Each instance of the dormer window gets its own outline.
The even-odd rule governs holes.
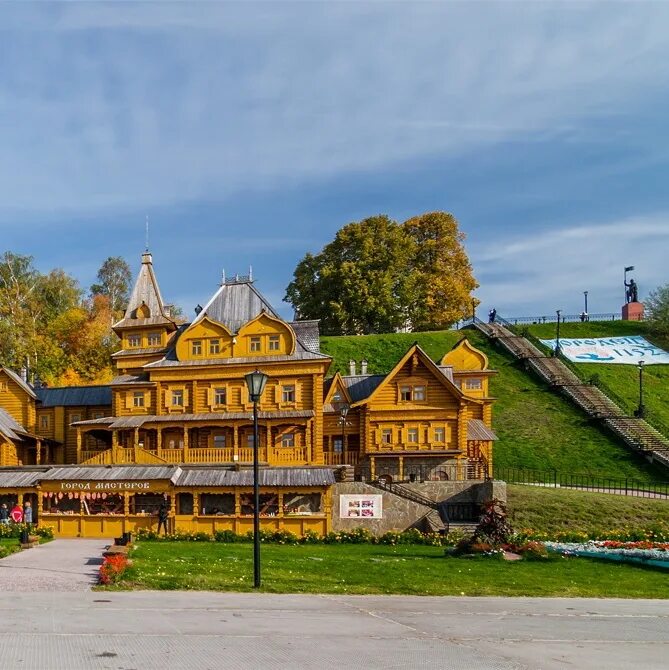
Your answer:
[[[400,386],[400,401],[408,402],[412,400],[412,388],[409,386]]]
[[[270,335],[268,340],[269,344],[268,348],[270,352],[271,351],[279,351],[280,347],[280,335]]]
[[[128,346],[132,348],[136,348],[141,346],[141,336],[137,334],[132,334],[127,337]]]
[[[465,380],[465,390],[482,390],[482,380],[479,378],[470,378]]]
[[[191,342],[191,354],[194,356],[198,356],[202,355],[202,341],[200,340],[195,340]]]
[[[147,337],[149,346],[160,346],[161,344],[161,334],[159,333],[149,333]]]
[[[338,403],[342,402],[342,395],[340,390],[337,390],[334,394],[332,399],[334,403]]]
[[[403,385],[399,387],[399,398],[401,402],[424,402],[426,399],[426,386],[421,384],[413,386],[409,385]]]
[[[216,355],[220,353],[220,339],[216,338],[215,339],[211,339],[209,342],[209,354],[214,355]]]
[[[425,386],[414,386],[413,389],[413,401],[424,401],[426,398],[426,391]]]
[[[250,351],[256,353],[261,351],[261,337],[259,336],[252,336],[250,339]]]

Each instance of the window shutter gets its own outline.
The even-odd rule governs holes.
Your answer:
[[[171,389],[168,388],[164,390],[164,405],[167,409],[171,407]]]
[[[297,379],[295,382],[295,401],[298,406],[301,402],[301,384]]]
[[[188,407],[189,403],[189,391],[188,389],[184,389],[183,394],[183,406],[185,410]]]
[[[210,409],[214,407],[215,401],[215,392],[214,388],[209,388],[205,389],[207,404],[208,405]]]
[[[126,392],[125,397],[125,408],[128,409],[132,409],[133,405],[133,392]]]

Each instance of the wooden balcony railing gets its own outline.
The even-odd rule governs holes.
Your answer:
[[[270,456],[269,461],[271,465],[301,465],[307,463],[307,451],[306,447],[275,447],[270,449]]]
[[[224,463],[233,461],[233,448],[189,448],[188,463]]]
[[[325,465],[354,465],[358,463],[360,455],[358,451],[344,451],[340,452],[324,452],[324,459]]]

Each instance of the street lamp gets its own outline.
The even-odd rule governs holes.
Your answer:
[[[638,408],[634,414],[639,418],[644,418],[645,413],[645,409],[643,401],[643,379],[644,361],[640,360],[638,363],[639,377],[639,403]]]
[[[587,320],[588,314],[588,292],[587,290],[583,292],[584,294],[584,313]]]
[[[342,454],[345,450],[346,438],[346,421],[347,415],[351,407],[345,402],[338,405],[340,416],[339,421],[342,427]]]
[[[257,369],[253,372],[245,375],[245,379],[247,386],[250,399],[253,401],[253,421],[254,429],[253,452],[253,495],[254,499],[253,510],[254,574],[254,588],[259,588],[261,583],[260,570],[260,538],[259,507],[259,479],[258,456],[258,402],[264,390],[268,376]]]
[[[556,310],[557,317],[556,338],[556,343],[554,351],[554,356],[558,358],[561,352],[560,341],[560,330],[561,310]]]

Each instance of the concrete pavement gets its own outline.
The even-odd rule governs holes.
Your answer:
[[[669,656],[669,601],[635,600],[315,596],[250,594],[215,594],[203,592],[39,592],[0,593],[0,666],[5,670],[95,670],[104,668],[118,670],[254,668],[329,669],[362,668],[540,669],[577,668],[614,670],[641,667],[647,670],[666,669]]]
[[[96,584],[99,568],[102,561],[102,551],[113,540],[103,540],[77,539],[67,540],[59,539],[9,556],[0,561],[0,591],[31,591],[35,592],[56,591],[89,591],[92,585]]]

